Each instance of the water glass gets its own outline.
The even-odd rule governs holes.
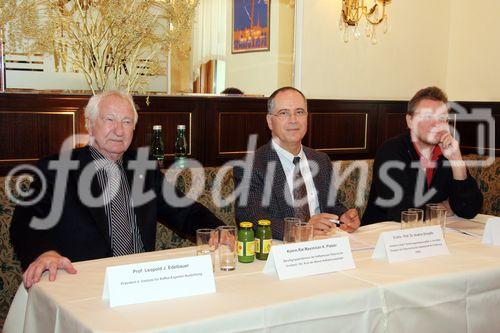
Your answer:
[[[431,209],[434,207],[440,207],[441,205],[437,203],[430,203],[425,205],[425,221],[428,226],[433,225],[433,222],[431,218]]]
[[[414,227],[420,227],[424,226],[424,212],[422,209],[414,208],[409,208],[408,211],[411,212],[416,212],[417,214],[417,221]]]
[[[445,231],[446,225],[447,210],[446,208],[442,206],[437,206],[439,207],[432,207],[430,211],[430,215],[431,219],[433,225],[440,225],[443,232]]]
[[[284,218],[284,226],[283,239],[283,243],[294,243],[295,241],[295,226],[296,224],[301,222],[299,218],[291,217],[286,217],[288,218]]]
[[[411,211],[402,211],[401,214],[401,230],[413,228],[416,224],[418,220],[418,216],[417,212]]]
[[[295,224],[295,242],[302,242],[309,241],[313,240],[313,225],[306,222],[300,222]]]
[[[230,271],[235,270],[236,266],[237,258],[237,231],[235,226],[222,226],[218,228],[219,234],[219,240],[218,244],[220,269],[224,271]]]
[[[198,255],[211,255],[212,265],[214,269],[215,261],[215,251],[218,246],[218,230],[216,229],[205,228],[196,230],[196,242],[197,246],[196,253]]]

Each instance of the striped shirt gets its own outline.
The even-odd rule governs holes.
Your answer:
[[[137,224],[137,220],[133,208],[133,203],[131,198],[129,185],[123,165],[122,159],[114,161],[108,159],[98,151],[95,147],[89,146],[90,153],[94,161],[99,185],[103,191],[104,208],[108,224],[109,235],[113,252],[113,256],[144,252],[144,247]],[[124,231],[117,228],[126,228],[125,233],[132,236],[130,241],[117,241],[116,235],[120,234]],[[120,185],[123,184],[123,190],[120,191],[113,187],[113,182],[108,182],[115,175]],[[115,231],[115,237],[112,236]],[[115,208],[115,212],[113,212],[113,208]],[[116,209],[120,209],[117,213]]]

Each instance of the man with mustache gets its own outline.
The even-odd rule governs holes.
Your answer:
[[[147,152],[141,156],[137,150],[129,149],[138,117],[134,102],[130,95],[117,91],[110,91],[91,97],[85,110],[86,125],[90,138],[88,146],[71,150],[67,176],[64,180],[60,170],[55,170],[52,162],[62,163],[64,153],[40,160],[37,166],[42,176],[36,176],[31,186],[35,198],[42,192],[42,199],[28,206],[17,205],[11,224],[11,239],[24,271],[23,280],[25,287],[29,288],[40,280],[43,272],[49,271],[49,280],[55,280],[58,269],[73,274],[77,273],[71,262],[138,253],[155,249],[157,220],[183,236],[194,240],[196,229],[224,225],[207,208],[183,195],[166,182],[155,161],[148,159]],[[59,201],[63,201],[61,211],[49,225],[42,228],[33,221],[51,218],[54,207],[58,206]],[[58,193],[58,181],[64,184],[64,193]],[[175,204],[175,200],[180,197],[186,202],[182,206]],[[142,201],[141,194],[150,196]],[[86,197],[85,193],[90,194],[91,198]]]
[[[335,221],[340,221],[341,229],[351,232],[359,228],[360,220],[356,209],[347,209],[339,201],[330,202],[328,197],[333,175],[332,165],[328,155],[302,145],[301,141],[306,134],[308,118],[307,101],[303,93],[292,87],[283,87],[272,93],[268,100],[267,124],[272,134],[272,140],[255,151],[254,161],[251,172],[249,189],[247,202],[240,196],[237,203],[236,214],[237,221],[251,221],[255,222],[260,219],[270,219],[274,239],[283,239],[284,217],[296,217],[313,225],[314,235],[319,236],[329,234],[335,226]],[[236,184],[240,184],[244,181],[245,173],[243,168],[235,167],[233,172]]]
[[[483,197],[474,178],[468,173],[459,148],[459,142],[450,134],[449,121],[448,100],[446,94],[440,89],[436,87],[429,87],[418,91],[408,104],[406,120],[409,131],[386,142],[379,148],[374,161],[373,178],[367,208],[362,219],[362,225],[382,221],[400,221],[401,212],[409,208],[422,208],[428,203],[443,203],[450,212],[464,218],[472,218],[480,211],[483,201]]]

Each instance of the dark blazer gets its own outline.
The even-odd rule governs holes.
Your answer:
[[[243,188],[243,195],[239,193],[236,204],[236,218],[238,222],[245,221],[256,222],[260,219],[270,219],[274,239],[283,239],[283,218],[294,216],[294,208],[287,203],[292,202],[292,195],[287,184],[286,176],[277,153],[270,142],[255,151],[253,166],[248,166],[252,173],[246,174],[241,166],[234,166],[233,171],[235,185],[249,183],[249,188]],[[331,213],[341,216],[347,209],[336,199],[329,206],[328,199],[333,177],[331,161],[327,155],[310,148],[303,146],[304,152],[310,165],[316,162],[320,171],[312,178],[318,195],[319,206],[322,213]],[[271,190],[268,206],[263,201],[265,192],[264,188],[270,186]],[[275,165],[274,177],[267,174],[268,165]],[[245,193],[249,193],[246,205],[243,201]]]
[[[49,161],[58,159],[58,155],[40,160],[37,166],[44,176],[47,186],[45,193],[39,202],[25,207],[18,205],[13,216],[10,230],[12,243],[24,269],[41,254],[50,250],[54,250],[74,261],[88,260],[112,256],[112,252],[107,219],[103,205],[94,208],[85,206],[80,199],[78,192],[78,182],[85,167],[93,161],[88,147],[76,149],[71,152],[71,160],[79,162],[76,170],[69,171],[65,189],[62,213],[55,226],[47,230],[36,230],[30,227],[30,222],[34,216],[42,218],[46,217],[49,213],[53,204],[53,198],[56,175],[55,171],[48,169]],[[144,181],[144,192],[153,191],[155,195],[154,199],[140,206],[133,206],[138,227],[145,251],[153,251],[155,247],[156,231],[156,221],[158,220],[184,237],[195,239],[195,229],[209,227],[216,227],[223,224],[204,206],[194,201],[189,206],[181,208],[173,207],[169,198],[164,198],[162,194],[162,186],[173,186],[166,183],[162,173],[157,168],[140,175],[139,179]],[[130,188],[132,189],[133,172],[129,167],[129,162],[135,159],[136,151],[127,151],[123,157],[123,162]],[[97,177],[93,177],[90,186],[90,191],[94,198],[100,197],[102,193]],[[34,197],[40,192],[42,184],[39,177],[35,177],[31,187]],[[174,190],[178,195],[183,196],[179,191]]]
[[[483,196],[475,180],[468,172],[466,180],[457,180],[453,179],[452,169],[443,164],[448,160],[441,155],[438,160],[430,186],[427,185],[425,174],[421,168],[413,168],[412,164],[419,165],[420,158],[413,145],[409,131],[385,142],[378,150],[374,161],[373,176],[367,207],[362,218],[362,225],[383,221],[400,221],[401,212],[409,208],[425,208],[426,203],[439,203],[448,199],[452,210],[459,216],[465,218],[473,218],[482,208]],[[401,201],[389,207],[384,207],[376,203],[378,198],[388,200],[394,197],[394,190],[380,178],[381,167],[388,161],[399,163],[402,169],[392,168],[387,172],[393,182],[402,188],[402,197]],[[424,202],[415,202],[415,192],[419,185],[427,192],[432,189],[436,192]],[[418,183],[419,178],[422,183]]]

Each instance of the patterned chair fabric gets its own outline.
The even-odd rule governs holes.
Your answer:
[[[207,168],[175,170],[169,169],[165,175],[167,180],[173,184],[175,183],[178,188],[189,197],[201,203],[213,212],[220,220],[229,225],[235,225],[234,200],[229,203],[221,205],[217,205],[212,198],[212,193],[223,199],[229,198],[233,191],[234,187],[232,168],[225,168],[207,167]],[[190,241],[182,238],[163,225],[158,222],[157,229],[156,251],[165,249],[189,246],[194,245]]]
[[[471,154],[465,156],[465,160],[483,161],[484,164],[474,167],[469,167],[468,169],[471,175],[475,178],[484,197],[483,206],[481,213],[496,216],[500,216],[500,157],[496,157],[492,164],[487,163],[487,157]]]
[[[0,176],[0,261],[1,265],[0,276],[0,331],[3,326],[3,324],[13,298],[22,279],[20,263],[17,259],[10,241],[10,235],[9,230],[10,224],[16,203],[10,200],[6,193],[6,189],[15,189],[15,180],[5,184],[6,178]],[[25,181],[18,185],[21,186],[23,191],[27,190],[29,186],[29,182]]]
[[[210,167],[206,168],[177,170],[168,170],[165,175],[168,181],[175,184],[179,189],[190,197],[197,200],[208,208],[225,223],[231,225],[235,225],[234,202],[232,195],[234,187],[232,168],[225,168]],[[5,185],[6,177],[0,177],[0,257],[1,261],[0,280],[0,330],[6,316],[13,297],[21,281],[21,273],[20,264],[13,251],[9,235],[9,227],[16,203],[8,199],[5,188],[14,189],[16,185],[15,178]],[[351,161],[337,161],[333,163],[334,171],[339,190],[337,194],[340,200],[348,207],[356,207],[362,216],[366,206],[372,177],[373,160],[353,160]],[[470,173],[475,177],[485,198],[482,213],[500,216],[500,158],[496,158],[493,165],[469,168]],[[156,249],[160,250],[193,245],[188,241],[183,239],[164,226],[158,223]],[[18,185],[24,190],[29,189],[29,182],[25,180]],[[468,155],[466,159],[486,159],[475,155]]]

